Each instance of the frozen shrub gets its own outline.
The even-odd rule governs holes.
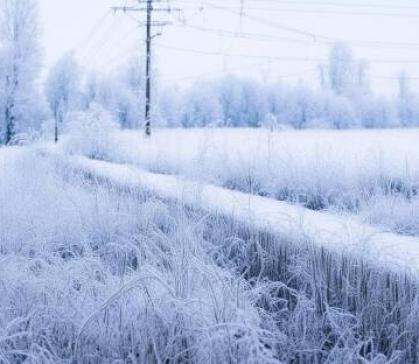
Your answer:
[[[117,125],[109,113],[102,108],[99,104],[92,103],[87,111],[71,113],[68,116],[68,132],[64,144],[65,150],[72,154],[80,154],[95,159],[106,159],[110,150],[112,149],[110,134],[117,129]]]

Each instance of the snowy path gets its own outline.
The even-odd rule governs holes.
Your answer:
[[[382,231],[369,225],[361,223],[351,218],[338,216],[331,213],[313,211],[284,202],[230,190],[210,185],[193,182],[174,176],[153,174],[130,165],[124,165],[92,160],[82,157],[66,157],[65,161],[70,167],[108,180],[115,184],[135,188],[137,187],[154,193],[163,198],[175,199],[187,205],[196,207],[212,213],[217,213],[232,217],[257,229],[266,229],[293,241],[309,241],[316,245],[341,253],[348,253],[355,256],[362,256],[370,261],[396,270],[401,268],[419,272],[419,238],[403,236]]]

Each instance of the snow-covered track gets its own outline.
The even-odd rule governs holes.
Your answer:
[[[346,216],[338,216],[332,213],[312,211],[299,206],[267,198],[229,190],[211,185],[194,182],[174,176],[154,174],[130,165],[124,165],[94,160],[83,157],[62,157],[57,155],[59,161],[76,172],[94,177],[99,180],[105,180],[117,187],[124,188],[136,188],[153,193],[162,198],[172,199],[194,208],[198,208],[212,214],[227,216],[259,231],[268,231],[290,241],[304,241],[336,253],[359,257],[368,262],[384,266],[389,269],[396,271],[400,269],[416,273],[419,269],[419,238],[404,236],[389,232],[385,232]]]

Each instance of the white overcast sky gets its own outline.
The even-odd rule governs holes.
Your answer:
[[[352,45],[357,56],[368,60],[374,88],[379,92],[388,93],[396,89],[396,75],[403,69],[409,73],[415,86],[419,86],[419,0],[322,0],[244,0],[243,16],[240,16],[240,0],[170,0],[171,7],[185,9],[180,14],[175,11],[168,15],[155,12],[154,20],[171,20],[174,24],[154,31],[163,33],[154,42],[155,57],[159,75],[163,82],[186,84],[198,79],[211,79],[230,73],[258,78],[267,81],[279,79],[289,83],[304,82],[313,84],[317,82],[316,60],[327,57],[328,47],[326,39],[347,41]],[[143,13],[132,13],[131,17],[120,13],[114,14],[109,10],[113,6],[136,3],[129,0],[40,0],[45,55],[45,70],[67,52],[74,51],[83,66],[101,71],[110,71],[135,54],[143,51],[144,29],[132,18],[143,19]],[[167,8],[166,0],[154,6]],[[181,24],[180,19],[186,20],[186,26]],[[289,56],[292,60],[283,60]]]

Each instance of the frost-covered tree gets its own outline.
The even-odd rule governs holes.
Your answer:
[[[139,118],[140,101],[136,97],[133,91],[117,77],[113,76],[103,78],[97,81],[97,88],[95,101],[103,106],[119,123],[122,128],[133,128],[137,126]]]
[[[1,141],[6,144],[11,143],[17,134],[40,127],[41,121],[41,112],[40,99],[36,82],[40,69],[41,53],[40,51],[37,0],[0,0],[0,43],[2,48],[1,55],[0,80],[1,94],[4,99],[0,113],[0,129]]]
[[[121,126],[127,128],[139,128],[144,118],[145,108],[145,63],[142,58],[135,55],[123,66],[119,70],[114,76],[114,83],[120,92],[115,95],[117,118],[120,122]],[[153,85],[152,96],[154,101],[157,89],[155,76],[153,78]]]
[[[81,103],[82,109],[87,110],[92,102],[97,102],[97,98],[99,91],[99,82],[98,78],[99,78],[98,74],[95,72],[89,72],[86,76],[84,81],[83,83],[81,97]]]
[[[406,126],[415,126],[419,125],[419,100],[417,96],[411,89],[408,74],[404,71],[399,74],[398,81],[398,88],[397,111],[399,120],[401,125]]]
[[[156,125],[167,127],[177,127],[181,125],[182,115],[184,104],[182,91],[177,87],[167,87],[165,88],[161,88],[157,95],[157,104],[154,108],[154,118],[153,120]]]
[[[347,98],[342,96],[336,95],[330,95],[327,100],[325,113],[325,117],[334,128],[339,129],[346,129],[351,128],[359,126],[359,120],[356,113],[352,102]]]
[[[353,53],[350,47],[342,43],[337,43],[332,46],[329,57],[329,86],[336,94],[341,95],[347,94],[352,91],[354,84],[355,66],[355,62]]]
[[[246,126],[255,127],[260,125],[266,118],[268,114],[267,94],[267,90],[265,85],[255,81],[255,80],[246,79],[241,81],[242,97],[242,108],[239,114],[239,126]]]
[[[145,64],[141,57],[134,56],[128,60],[128,61],[124,66],[120,68],[116,76],[120,82],[129,87],[129,88],[135,95],[139,99],[143,96],[145,88]]]
[[[243,96],[243,91],[238,78],[233,76],[229,76],[221,80],[217,86],[218,90],[218,96],[222,109],[222,113],[224,121],[224,125],[229,126],[240,126],[241,122],[238,113],[242,108]]]
[[[355,83],[356,91],[357,91],[362,95],[366,95],[370,94],[370,80],[368,71],[369,67],[368,63],[365,60],[361,60],[357,63],[356,68],[356,72]]]
[[[223,108],[219,101],[219,95],[217,95],[217,90],[210,84],[204,82],[198,83],[184,96],[184,104],[182,108],[182,117],[181,122],[183,127],[201,127],[219,124],[218,121],[223,120]]]
[[[4,61],[6,58],[6,51],[4,47],[0,41],[0,146],[5,142],[6,122],[5,116],[6,114],[6,97],[7,93],[6,86],[6,76],[5,78],[6,70],[6,64]]]
[[[410,86],[410,81],[406,71],[401,71],[398,77],[398,95],[400,99],[406,99],[411,98],[412,94]]]
[[[357,101],[357,110],[359,115],[360,113],[362,120],[362,126],[366,128],[388,128],[395,127],[399,126],[399,121],[397,115],[397,109],[395,103],[388,99],[383,97],[377,97],[372,95],[369,97],[365,97]]]
[[[49,72],[45,87],[45,92],[50,109],[54,119],[54,137],[56,142],[58,141],[59,129],[61,131],[65,115],[70,111],[74,110],[78,103],[80,90],[81,70],[72,54],[65,54]]]
[[[350,97],[356,97],[362,94],[367,94],[369,91],[368,64],[364,61],[355,59],[353,51],[349,46],[344,43],[335,43],[330,50],[327,74],[324,65],[320,67],[321,84],[325,88],[330,89],[338,95]]]
[[[144,117],[144,89],[145,83],[144,78],[144,65],[138,57],[132,57],[126,64],[119,66],[117,71],[111,73],[105,76],[98,73],[89,75],[84,85],[82,102],[85,109],[89,107],[92,102],[99,104],[106,109],[107,112],[111,114],[114,119],[117,120],[121,127],[130,129],[139,127]]]

